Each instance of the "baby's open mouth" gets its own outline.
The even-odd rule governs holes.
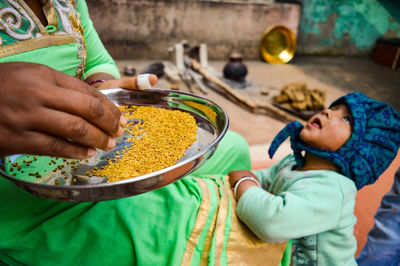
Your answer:
[[[311,122],[310,120],[310,124],[309,122],[310,126],[311,126],[315,128],[320,129],[322,128],[322,126],[321,122],[319,118],[314,118]]]

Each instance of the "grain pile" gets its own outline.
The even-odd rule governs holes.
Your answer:
[[[161,108],[142,106],[126,106],[120,108],[129,122],[124,129],[132,135],[127,141],[131,143],[130,147],[126,147],[113,158],[109,159],[108,164],[100,168],[94,168],[88,175],[108,177],[108,182],[112,182],[133,177],[139,176],[163,169],[174,164],[184,155],[186,149],[196,141],[197,127],[194,117],[188,113],[176,110],[169,110]]]

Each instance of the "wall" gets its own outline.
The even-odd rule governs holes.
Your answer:
[[[118,59],[130,58],[145,59],[155,59],[168,58],[167,47],[185,39],[193,44],[204,42],[209,45],[209,58],[214,59],[226,59],[232,51],[237,51],[242,53],[246,59],[258,59],[258,48],[260,39],[264,31],[271,25],[282,24],[289,26],[298,36],[297,54],[354,55],[366,55],[370,53],[379,37],[400,37],[400,1],[380,0],[340,0],[336,1],[322,0],[302,0],[302,10],[299,5],[277,3],[273,0],[87,0],[92,19],[99,34],[111,54]]]
[[[303,6],[298,43],[298,53],[309,54],[335,54],[356,55],[369,54],[379,37],[400,37],[400,1],[380,0],[342,0],[338,1],[320,0],[302,0]]]
[[[110,53],[117,59],[132,58],[142,58],[153,59],[168,58],[167,48],[183,39],[187,39],[192,44],[197,44],[203,42],[207,43],[210,59],[226,59],[232,51],[241,52],[245,58],[258,58],[258,46],[263,33],[269,26],[276,24],[284,24],[290,27],[297,33],[297,29],[300,18],[300,6],[291,4],[277,4],[266,1],[213,1],[197,0],[175,1],[168,0],[86,0],[95,26],[100,36]]]

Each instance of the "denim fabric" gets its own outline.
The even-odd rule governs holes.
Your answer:
[[[385,194],[375,215],[375,225],[369,233],[367,242],[360,255],[357,259],[358,264],[361,266],[373,266],[377,265],[382,266],[396,266],[400,265],[400,168],[396,171],[394,183],[392,188],[389,192]]]

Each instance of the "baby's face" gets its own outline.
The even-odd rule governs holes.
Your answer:
[[[310,118],[307,124],[300,133],[300,137],[304,143],[311,147],[332,151],[336,151],[343,145],[344,145],[351,135],[352,129],[353,119],[349,110],[345,104],[340,104],[324,110]]]

